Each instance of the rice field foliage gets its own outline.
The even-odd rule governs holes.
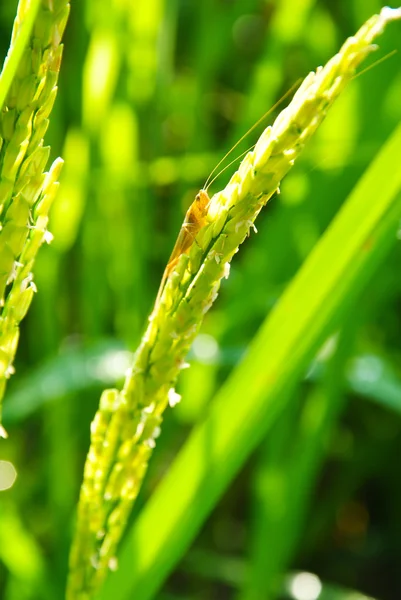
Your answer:
[[[401,593],[397,564],[400,547],[398,528],[401,487],[394,459],[400,451],[401,412],[399,238],[401,210],[399,159],[401,152],[400,110],[401,74],[399,54],[394,54],[349,83],[266,208],[231,263],[230,277],[222,282],[212,308],[187,338],[189,369],[182,370],[174,393],[165,390],[175,408],[166,410],[150,463],[120,547],[107,556],[108,575],[101,590],[70,587],[69,599],[122,599],[302,598],[308,589],[311,598],[344,600],[354,594],[379,600],[395,600]],[[188,294],[176,276],[169,280],[152,322],[148,324],[163,271],[185,214],[215,165],[241,136],[298,80],[335,55],[342,43],[383,6],[381,2],[294,2],[190,2],[83,0],[72,4],[65,34],[57,100],[46,136],[51,161],[61,155],[65,161],[59,190],[50,215],[51,244],[41,247],[32,270],[38,291],[20,327],[15,373],[6,386],[2,423],[9,436],[0,449],[0,596],[6,600],[55,599],[66,595],[68,558],[77,521],[77,504],[92,423],[103,388],[121,389],[147,326],[162,331],[165,315],[176,315],[176,293]],[[401,46],[400,22],[389,24],[360,70]],[[211,242],[203,232],[176,266],[176,274],[198,268]],[[17,2],[1,7],[2,51],[6,55]],[[20,43],[25,52],[45,0],[18,5],[32,11]],[[265,120],[238,145],[228,162],[255,143],[267,124]],[[210,196],[225,188],[240,161],[221,173],[208,191]],[[81,549],[76,558],[97,573],[99,556]],[[273,122],[282,105],[267,118]]]

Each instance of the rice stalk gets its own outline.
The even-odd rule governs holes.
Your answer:
[[[156,305],[122,390],[112,389],[103,392],[91,429],[91,443],[85,466],[75,534],[70,557],[70,571],[67,595],[68,600],[81,600],[93,598],[109,570],[117,567],[116,550],[144,475],[160,429],[163,413],[168,405],[173,406],[181,399],[174,388],[181,369],[186,368],[185,357],[206,313],[216,299],[222,278],[228,276],[230,261],[250,232],[261,209],[278,190],[280,183],[326,115],[329,109],[369,52],[376,48],[371,43],[383,30],[389,21],[401,18],[401,9],[384,9],[365,23],[355,36],[349,38],[335,56],[325,66],[307,76],[289,105],[278,117],[272,126],[265,129],[252,152],[248,153],[226,187],[212,197],[209,203],[200,207],[200,219],[196,200],[189,210],[172,257],[167,266],[165,284],[161,288]]]
[[[44,241],[50,241],[51,236],[47,229],[49,210],[58,187],[58,179],[62,163],[61,159],[55,159],[48,173],[44,172],[51,148],[43,146],[43,139],[49,123],[48,118],[53,106],[57,92],[57,82],[62,53],[61,39],[69,13],[69,3],[65,0],[41,0],[30,34],[19,61],[14,60],[14,50],[21,52],[21,35],[26,36],[27,22],[32,16],[32,2],[20,0],[13,29],[10,49],[4,67],[0,84],[8,87],[0,118],[0,313],[0,404],[3,397],[7,380],[14,371],[13,363],[19,340],[19,324],[27,312],[36,289],[33,279],[32,269],[38,249]],[[10,63],[15,69],[12,80],[7,81],[10,75]],[[7,437],[4,428],[0,426],[0,435]],[[8,78],[2,78],[5,72]]]

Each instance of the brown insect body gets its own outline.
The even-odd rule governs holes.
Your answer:
[[[300,80],[298,80],[283,97],[260,118],[236,143],[219,162],[210,174],[205,184],[205,188],[200,190],[195,199],[187,211],[185,218],[174,247],[164,272],[157,296],[153,313],[159,305],[160,299],[167,279],[174,268],[176,266],[181,255],[188,252],[201,228],[206,224],[207,211],[210,201],[207,191],[209,187],[223,171],[233,164],[237,159],[231,162],[219,172],[220,173],[212,178],[213,175],[231,152],[244,140],[246,136],[258,126],[265,118],[269,114],[290,94],[298,84]],[[248,149],[244,154],[251,150]]]
[[[194,201],[189,208],[186,213],[183,224],[180,231],[166,267],[162,277],[155,304],[155,309],[157,308],[167,279],[178,262],[181,255],[189,251],[194,241],[196,236],[200,230],[206,223],[206,215],[210,200],[209,196],[206,190],[202,189],[196,196]]]

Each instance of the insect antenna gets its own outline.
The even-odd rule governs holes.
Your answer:
[[[375,61],[373,63],[357,73],[352,77],[350,81],[352,81],[374,68],[386,60],[390,58],[398,52],[396,48],[382,57]]]
[[[204,188],[206,192],[210,186],[214,183],[219,176],[231,166],[253,149],[256,145],[257,144],[254,144],[246,150],[221,169],[209,182],[210,177],[209,176],[207,186]]]
[[[298,86],[302,79],[300,77],[283,96],[263,115],[247,131],[231,148],[219,161],[210,173],[202,189],[207,191],[211,184],[227,169],[239,159],[253,149],[255,145],[252,146],[238,156],[215,175],[214,175],[220,166],[226,159],[251,132],[259,126],[261,122],[279,106],[294,90]],[[351,80],[357,79],[359,76],[363,75],[371,69],[377,66],[397,53],[396,48],[384,56],[377,60],[367,67],[353,76]]]
[[[226,159],[251,132],[260,125],[260,123],[280,105],[295,89],[299,84],[303,78],[299,78],[283,96],[263,115],[259,118],[257,122],[249,129],[247,131],[222,158],[213,169],[209,175],[203,187],[206,191],[209,187],[224,170],[233,164],[239,158],[248,152],[248,150],[242,154],[233,161],[215,176],[213,177],[217,170],[220,166]]]

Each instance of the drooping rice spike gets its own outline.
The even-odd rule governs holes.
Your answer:
[[[62,53],[61,40],[69,12],[69,3],[65,0],[41,0],[29,39],[13,78],[0,114],[0,226],[0,406],[7,379],[13,372],[13,363],[18,343],[20,321],[26,314],[36,288],[34,284],[32,270],[37,251],[42,242],[51,238],[47,231],[48,213],[55,194],[62,161],[57,158],[48,173],[44,173],[51,148],[43,147],[43,138],[49,123],[48,119],[57,93],[57,82]],[[11,45],[4,68],[9,64],[32,3],[20,0],[14,25]]]
[[[260,210],[279,189],[280,182],[290,169],[310,138],[324,119],[329,109],[354,74],[355,70],[373,48],[372,43],[390,21],[401,18],[401,10],[383,8],[380,14],[370,18],[355,35],[347,40],[338,53],[325,66],[308,75],[288,106],[262,134],[253,151],[248,153],[224,190],[214,195],[203,212],[200,224],[196,229],[188,247],[182,241],[185,231],[181,229],[176,251],[167,266],[168,277],[162,287],[152,316],[122,390],[106,390],[102,396],[99,409],[92,425],[92,437],[81,490],[75,535],[70,558],[70,571],[67,596],[68,600],[89,599],[94,597],[109,569],[117,568],[116,552],[134,501],[139,491],[155,441],[159,433],[163,413],[169,403],[172,407],[180,399],[174,388],[180,370],[186,366],[185,357],[206,313],[216,299],[221,280],[228,275],[230,261],[248,235]]]

